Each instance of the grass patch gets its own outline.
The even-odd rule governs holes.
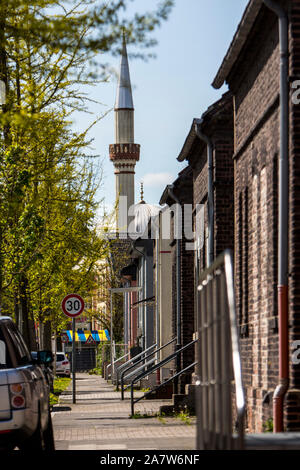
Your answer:
[[[166,424],[165,415],[165,413],[161,412],[163,413],[160,413],[157,417],[159,421],[163,424]]]
[[[102,368],[95,368],[88,371],[89,376],[90,375],[101,375],[102,373]]]
[[[189,425],[191,424],[191,421],[189,413],[186,411],[182,410],[177,414],[175,414],[175,418],[179,419],[186,424]]]
[[[58,403],[59,397],[60,394],[69,386],[71,379],[69,378],[60,377],[56,377],[54,380],[53,387],[54,388],[53,393],[50,393],[50,405],[54,405]]]
[[[145,413],[143,414],[139,411],[138,411],[133,415],[129,417],[132,419],[136,419],[153,418],[158,416],[158,414],[157,413],[151,414]]]

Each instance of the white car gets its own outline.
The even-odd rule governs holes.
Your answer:
[[[65,353],[63,352],[57,352],[56,355],[56,374],[59,375],[65,375],[70,376],[70,363]]]
[[[27,451],[42,450],[54,450],[54,443],[50,409],[49,400],[49,387],[42,369],[51,365],[52,355],[51,351],[38,351],[36,360],[32,359],[24,340],[11,318],[0,316],[0,450],[13,450],[16,446],[21,450]]]

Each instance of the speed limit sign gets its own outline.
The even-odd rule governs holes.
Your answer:
[[[83,311],[85,306],[83,298],[80,295],[76,294],[68,294],[63,300],[61,305],[62,309],[62,310],[65,314],[66,315],[72,318],[74,318],[80,315]]]

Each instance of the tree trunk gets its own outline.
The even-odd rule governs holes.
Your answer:
[[[34,319],[30,318],[29,309],[29,302],[27,292],[27,286],[28,282],[25,276],[22,276],[19,287],[19,314],[20,318],[21,332],[28,347],[32,351],[37,351],[37,344],[35,336]]]
[[[43,349],[47,350],[51,350],[52,346],[51,341],[51,323],[48,319],[43,325]]]

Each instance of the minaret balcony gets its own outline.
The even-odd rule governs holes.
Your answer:
[[[131,143],[120,143],[116,144],[113,144],[109,145],[109,153],[110,159],[111,161],[130,160],[139,161],[140,151],[140,146],[139,144]]]

